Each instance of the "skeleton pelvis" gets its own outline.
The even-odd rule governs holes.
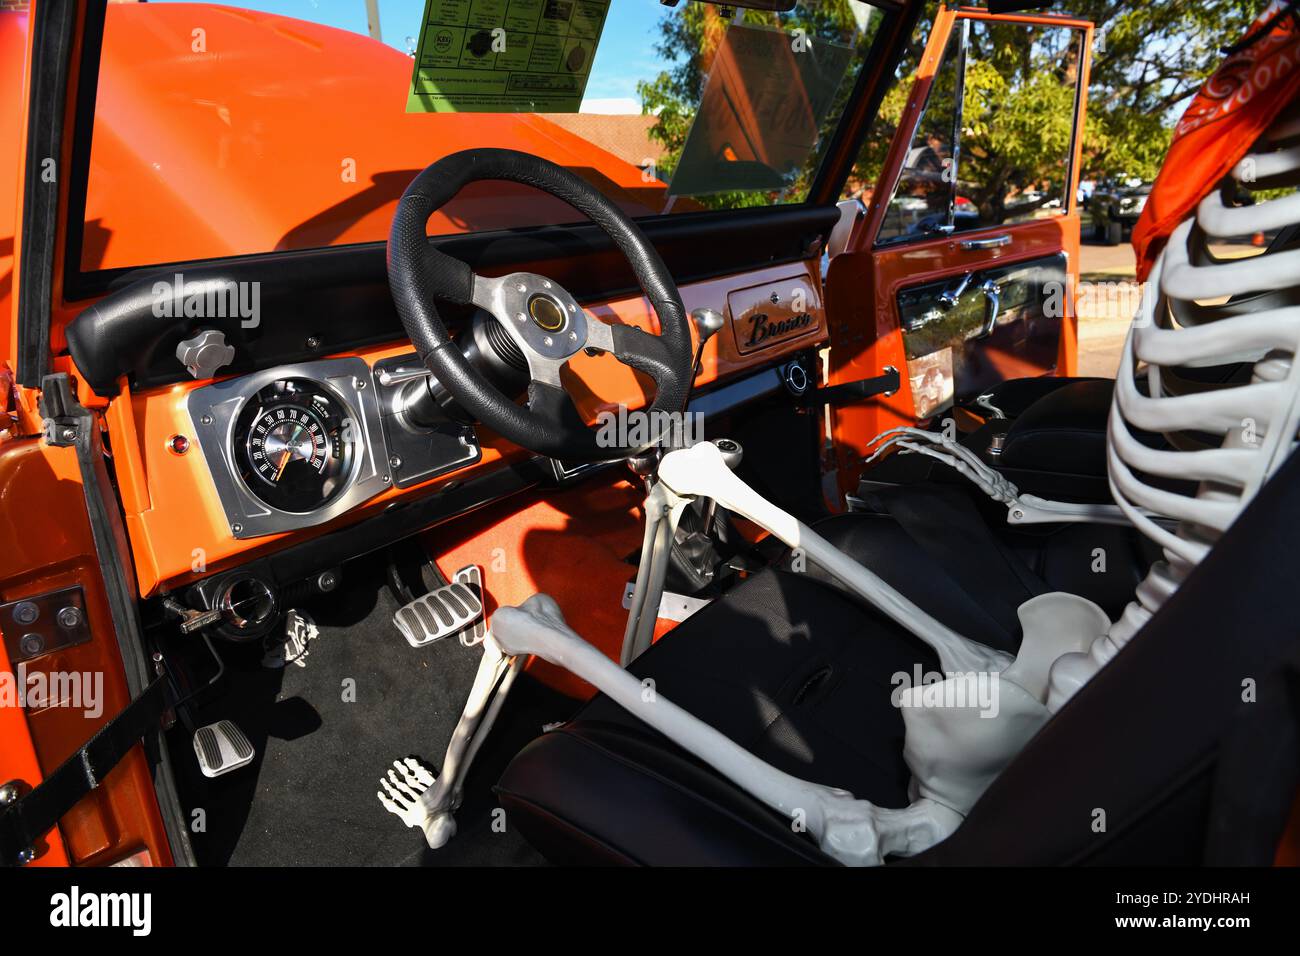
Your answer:
[[[965,815],[991,782],[1050,716],[1046,703],[1049,673],[1054,662],[1064,654],[1086,651],[1098,635],[1104,635],[1110,623],[1104,612],[1089,600],[1065,593],[1046,593],[1027,602],[1018,609],[1024,637],[1015,662],[998,674],[944,674],[942,680],[907,689],[900,695],[905,727],[904,758],[913,775],[913,797],[926,797]]]

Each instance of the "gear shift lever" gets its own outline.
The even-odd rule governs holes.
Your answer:
[[[705,307],[692,310],[690,317],[696,329],[699,341],[693,360],[691,376],[691,386],[687,389],[682,408],[683,413],[688,409],[695,376],[699,373],[703,350],[708,340],[720,330],[725,323],[724,315],[715,310]],[[627,459],[628,465],[633,472],[643,483],[648,491],[654,480],[654,476],[664,449],[655,446]]]
[[[725,323],[723,315],[715,310],[708,308],[697,308],[690,313],[691,319],[696,328],[699,339],[699,344],[696,351],[692,368],[692,382],[700,370],[700,365],[704,348],[708,340],[722,328]]]

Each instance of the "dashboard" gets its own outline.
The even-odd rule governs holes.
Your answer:
[[[538,484],[572,480],[586,469],[539,457],[484,428],[451,418],[415,429],[402,419],[401,389],[427,374],[408,342],[402,340],[212,380],[183,381],[134,391],[125,385],[106,413],[115,468],[142,597],[163,593],[266,560],[277,567],[262,576],[285,580],[407,534]],[[808,387],[812,374],[811,350],[827,336],[816,260],[803,260],[679,286],[687,310],[706,307],[722,311],[727,325],[705,346],[691,409],[713,415],[780,388],[794,358],[800,387]],[[651,382],[609,356],[577,354],[564,371],[564,385],[589,423],[603,411],[643,407],[654,390]],[[640,295],[584,303],[586,311],[597,319],[658,331],[654,314]]]

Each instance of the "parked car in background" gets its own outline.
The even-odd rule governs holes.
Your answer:
[[[1137,179],[1127,179],[1118,181],[1108,181],[1098,186],[1092,194],[1089,205],[1092,216],[1093,238],[1108,245],[1116,245],[1128,239],[1132,229],[1143,209],[1151,190],[1151,184]]]

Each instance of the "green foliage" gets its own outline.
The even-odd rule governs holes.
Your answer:
[[[1084,174],[1154,177],[1168,146],[1173,122],[1194,93],[1223,59],[1219,48],[1238,40],[1265,5],[1261,0],[1199,0],[1195,3],[1166,1],[1133,4],[1102,0],[1084,0],[1075,4],[1075,13],[1094,22],[1097,28],[1092,60],[1083,168]]]
[[[1068,12],[1096,24],[1083,146],[1083,176],[1154,176],[1168,146],[1173,122],[1188,100],[1221,61],[1220,46],[1238,40],[1263,5],[1261,0],[1156,0],[1140,4],[1116,0],[1074,0]],[[968,71],[959,173],[964,189],[983,210],[996,213],[1008,189],[1062,183],[1072,134],[1073,78],[1079,66],[1077,50],[1015,25],[998,24],[975,32]],[[689,130],[712,56],[726,26],[717,6],[685,1],[664,15],[656,48],[674,66],[638,87],[644,111],[659,116],[651,135],[666,147],[664,173],[671,174]],[[847,191],[873,187],[904,109],[935,7],[932,1],[899,65],[896,82],[888,92],[853,171]],[[848,0],[823,0],[781,15],[745,9],[742,22],[807,30],[811,36],[853,42],[859,64],[872,37],[855,35]],[[730,207],[771,201],[777,197],[751,193],[705,197],[706,205]],[[836,119],[852,85],[846,81],[828,115]],[[798,186],[804,186],[820,156],[814,156]]]

